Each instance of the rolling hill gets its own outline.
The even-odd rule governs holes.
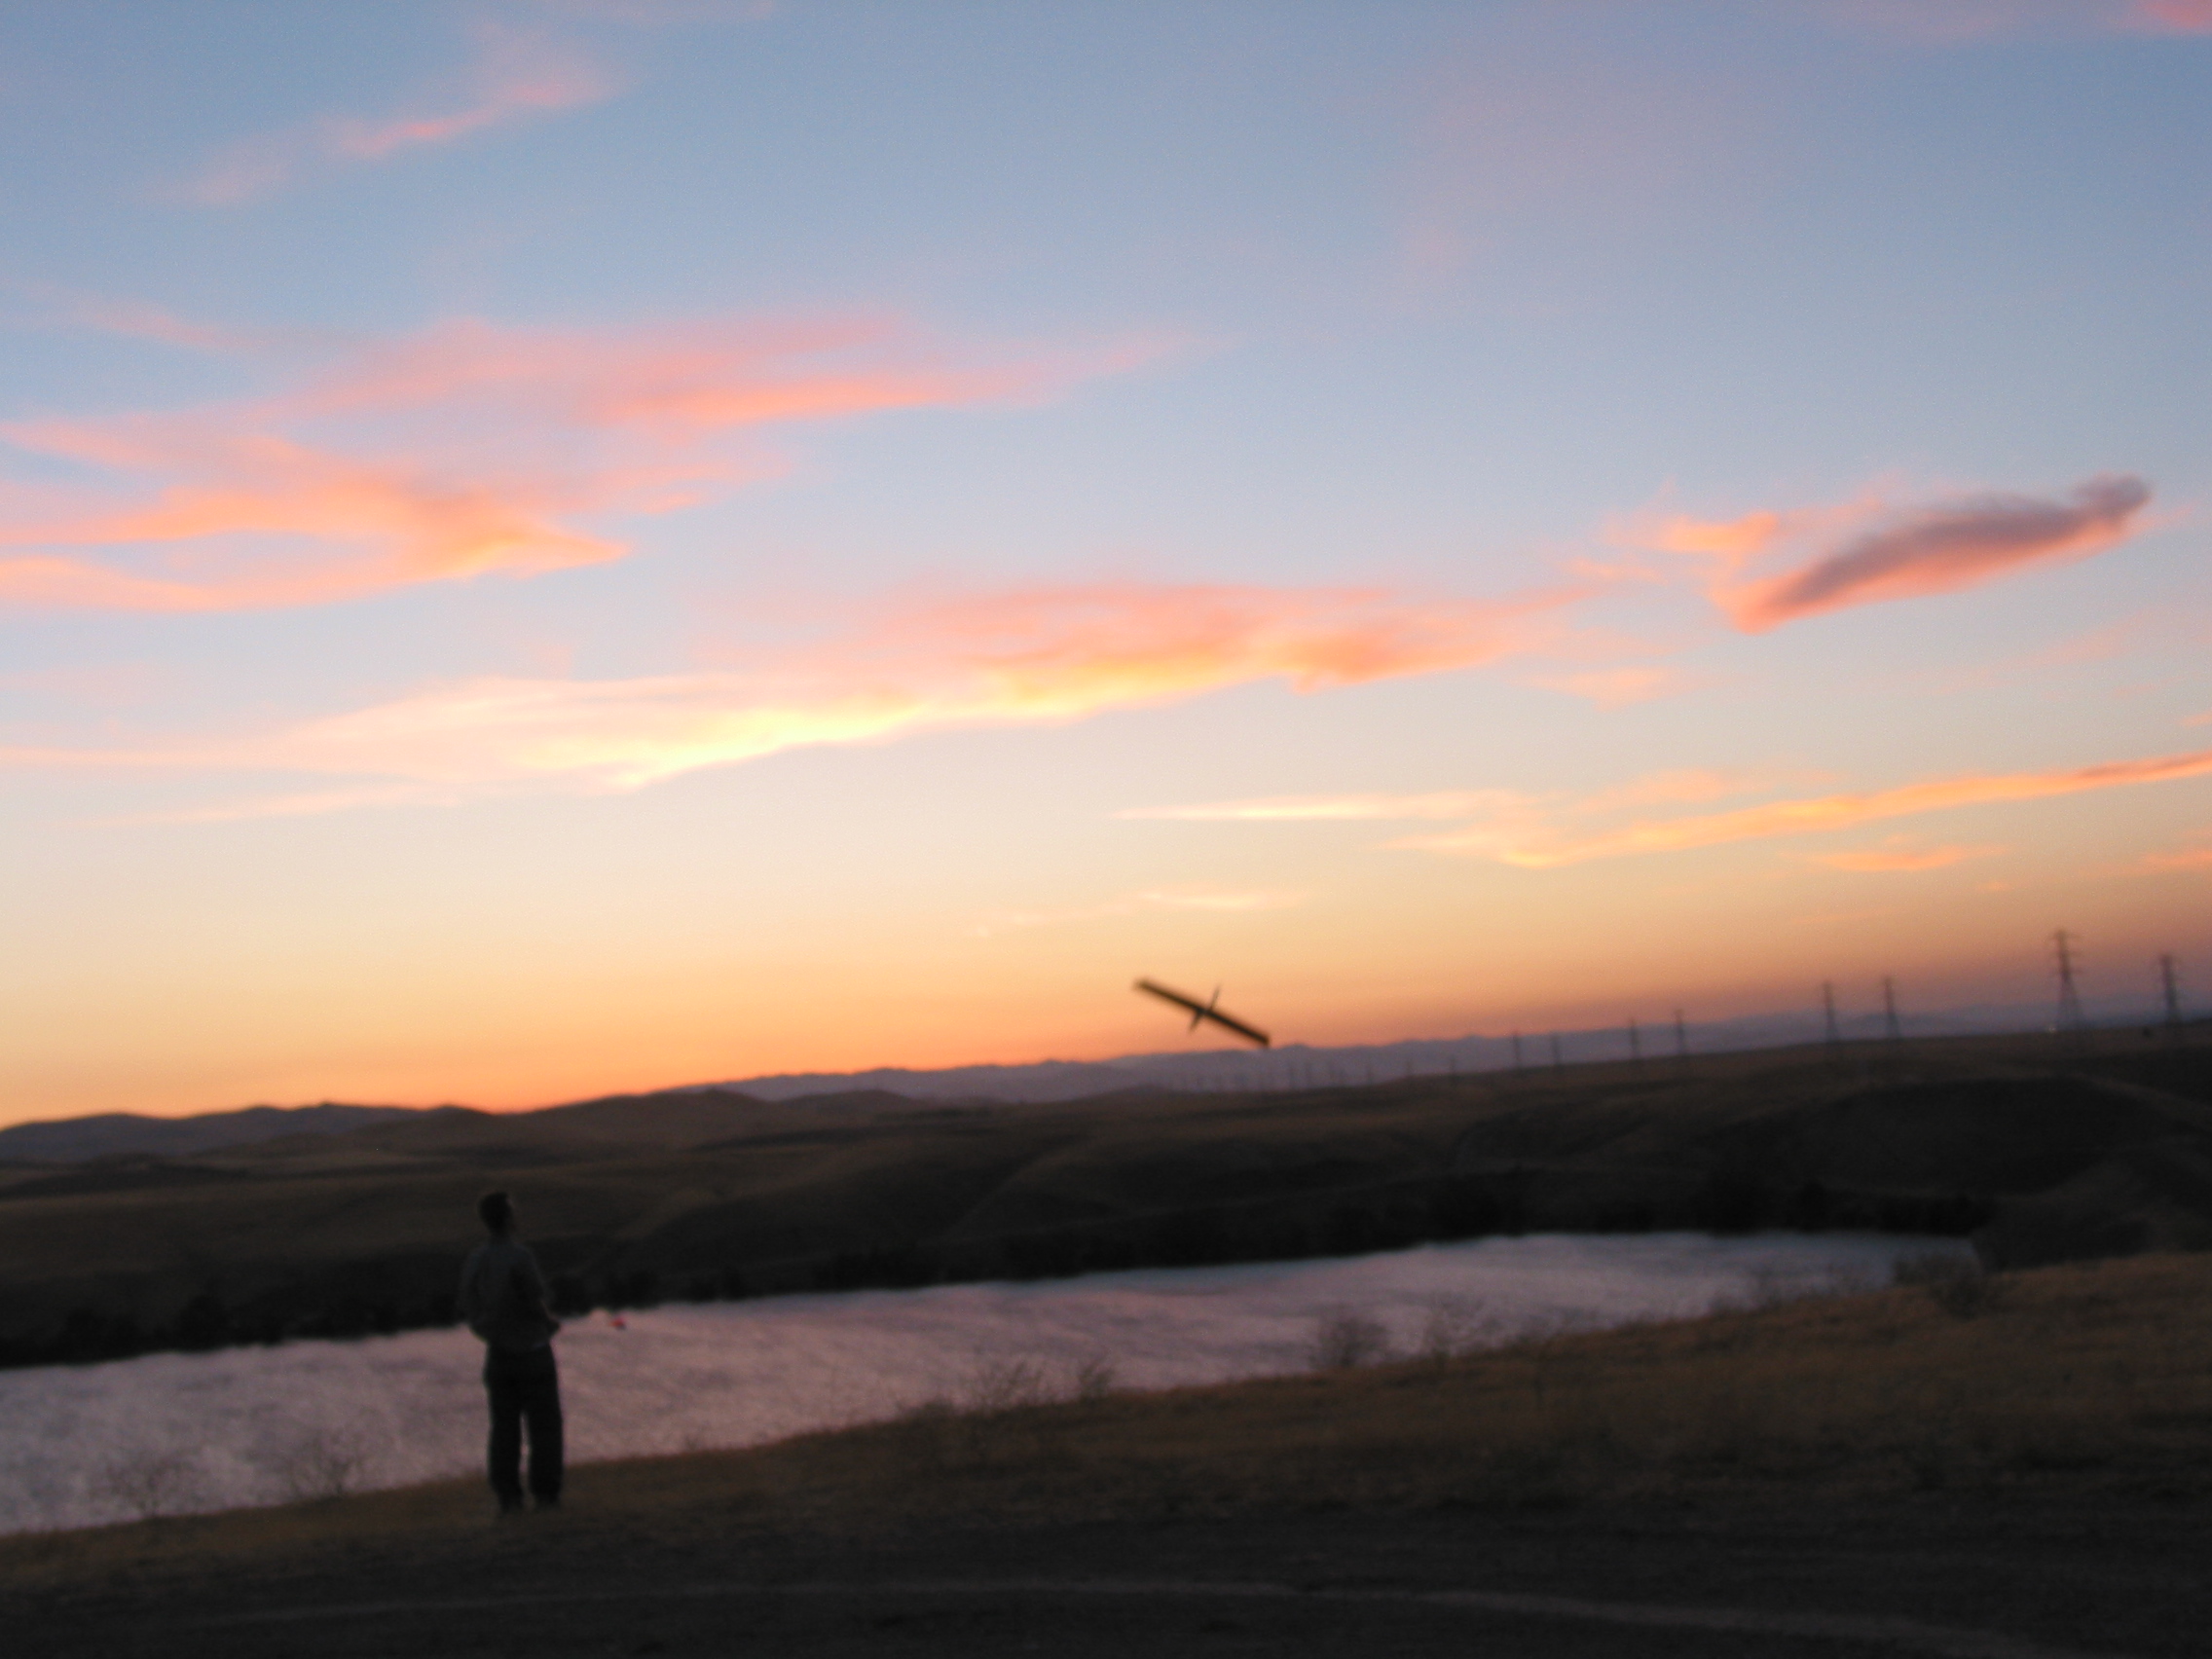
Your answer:
[[[1051,1105],[940,1106],[875,1090],[773,1103],[731,1090],[679,1089],[500,1116],[450,1107],[164,1157],[127,1156],[0,1169],[0,1357],[18,1364],[312,1334],[344,1335],[451,1319],[454,1269],[474,1238],[473,1198],[492,1184],[516,1193],[531,1236],[568,1308],[1346,1253],[1501,1232],[1800,1227],[1972,1234],[1987,1257],[2008,1265],[2212,1245],[2212,1031],[2144,1037],[2130,1031],[2061,1049],[2046,1036],[1802,1049],[1265,1093],[1132,1090]]]

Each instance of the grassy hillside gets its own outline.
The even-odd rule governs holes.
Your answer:
[[[2212,1245],[2212,1041],[2107,1035],[2096,1050],[2024,1038],[1774,1051],[1266,1095],[1132,1093],[1047,1107],[931,1108],[877,1092],[779,1106],[721,1091],[608,1099],[516,1116],[454,1110],[176,1158],[0,1170],[0,1356],[21,1363],[304,1334],[343,1334],[448,1319],[456,1262],[474,1239],[473,1198],[495,1183],[519,1195],[527,1230],[570,1307],[1340,1253],[1497,1232],[1795,1226],[1972,1233],[1992,1260],[2011,1264]]]

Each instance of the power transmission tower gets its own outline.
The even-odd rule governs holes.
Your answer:
[[[2073,935],[2061,928],[2052,935],[2055,969],[2059,984],[2057,1018],[2059,1032],[2067,1034],[2078,1034],[2083,1029],[2084,1019],[2077,986]]]
[[[2162,953],[2158,959],[2163,996],[2164,1021],[2170,1033],[2177,1033],[2182,1023],[2177,969],[2174,957],[2169,953]]]
[[[1628,1033],[1633,1066],[1637,1071],[1641,1072],[1642,1062],[1640,1027],[1637,1019],[1632,1015],[1628,1021]]]
[[[1513,1060],[1513,1071],[1518,1077],[1523,1071],[1523,1051],[1521,1035],[1516,1028],[1511,1035],[1511,1042]]]
[[[1674,1011],[1674,1027],[1677,1059],[1686,1061],[1688,1057],[1688,1050],[1683,1011],[1678,1008]]]
[[[1901,1041],[1901,1026],[1897,1007],[1895,983],[1893,977],[1885,976],[1882,981],[1884,1005],[1886,1039],[1893,1047]]]
[[[1836,1008],[1833,981],[1824,981],[1822,987],[1825,1043],[1829,1050],[1833,1051],[1840,1047],[1841,1040]]]
[[[1555,1072],[1564,1071],[1564,1066],[1560,1039],[1557,1032],[1549,1033],[1550,1055]]]

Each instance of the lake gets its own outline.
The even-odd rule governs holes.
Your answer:
[[[963,1405],[1041,1388],[1071,1393],[1084,1373],[1144,1390],[1310,1368],[1323,1327],[1350,1312],[1374,1321],[1397,1352],[1492,1346],[1530,1334],[1693,1315],[1720,1307],[1886,1282],[1899,1256],[1967,1251],[1960,1240],[1848,1235],[1671,1235],[1500,1237],[1359,1257],[668,1307],[573,1319],[558,1340],[571,1461],[756,1444],[812,1430],[886,1418],[934,1399]],[[478,1342],[458,1329],[0,1372],[0,1531],[43,1530],[283,1501],[336,1489],[402,1486],[481,1469],[485,1419]]]

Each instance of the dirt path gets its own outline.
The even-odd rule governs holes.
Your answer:
[[[647,1531],[574,1513],[448,1539],[434,1550],[379,1544],[216,1571],[140,1567],[10,1596],[10,1659],[212,1652],[248,1659],[313,1651],[320,1659],[567,1659],[581,1655],[770,1653],[794,1659],[846,1659],[863,1654],[1173,1659],[1254,1654],[1667,1659],[1861,1659],[1883,1653],[1960,1659],[2153,1659],[2202,1652],[2212,1613],[2198,1503],[2025,1503],[1987,1497],[1842,1509],[1284,1516],[1069,1526],[939,1528],[864,1539],[778,1535],[700,1519]]]
[[[1346,1590],[1239,1581],[1062,1579],[979,1579],[783,1584],[715,1583],[459,1599],[307,1605],[221,1615],[196,1621],[192,1628],[207,1631],[247,1626],[304,1626],[424,1619],[450,1629],[476,1618],[573,1607],[601,1613],[620,1603],[645,1602],[664,1608],[675,1603],[802,1597],[864,1604],[928,1603],[999,1604],[1018,1602],[1079,1619],[1083,1604],[1100,1599],[1136,1601],[1155,1604],[1298,1602],[1307,1610],[1434,1611],[1437,1625],[1456,1625],[1462,1637],[1502,1615],[1509,1621],[1568,1621],[1730,1637],[1753,1636],[1825,1644],[1847,1643],[1951,1659],[2122,1659],[1904,1619],[1604,1602],[1563,1597],[1474,1591]]]

